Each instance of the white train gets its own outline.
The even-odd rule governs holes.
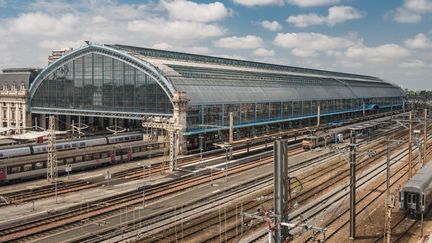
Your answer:
[[[118,143],[134,141],[143,140],[143,134],[138,132],[136,133],[132,133],[117,135],[106,136],[102,137],[86,138],[61,142],[56,143],[56,148],[58,151],[71,149],[88,147]],[[48,148],[48,143],[38,144],[20,146],[8,147],[0,150],[0,159],[4,159],[22,156],[34,155],[35,154],[46,153]]]

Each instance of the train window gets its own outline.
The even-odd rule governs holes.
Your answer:
[[[0,158],[3,157],[3,153],[0,153]]]
[[[43,150],[41,151],[46,152],[47,148],[45,147],[41,149]]]
[[[134,149],[133,147],[133,152],[136,153],[136,152],[140,152],[140,147],[135,147]]]
[[[422,198],[422,205],[426,204],[425,203],[425,197],[423,193]]]
[[[96,153],[94,154],[93,155],[93,159],[100,159],[101,158],[101,154],[100,153]]]
[[[23,169],[25,170],[23,171],[28,171],[32,170],[32,164],[28,164],[24,165]]]
[[[68,149],[72,147],[71,146],[70,144],[65,144],[64,147],[64,149]]]
[[[102,159],[105,158],[109,157],[109,154],[107,152],[103,152],[102,154],[101,152],[101,157]]]
[[[87,154],[86,156],[85,154],[85,159],[83,160],[87,161],[92,159],[92,155]]]
[[[127,137],[126,136],[125,141],[129,141],[130,139],[131,138]]]
[[[123,138],[119,138],[119,141],[123,141],[125,139]]]
[[[14,166],[16,167],[12,167],[11,170],[11,174],[15,173],[19,173],[21,171],[21,167],[19,166]]]
[[[118,151],[115,151],[116,156],[117,156],[121,155],[121,150],[116,150]]]
[[[74,142],[72,145],[72,148],[76,148],[77,146],[76,142],[75,144]]]
[[[80,142],[79,145],[80,147],[84,147],[85,145],[85,143],[84,142]]]
[[[58,165],[64,165],[65,164],[65,160],[63,159],[61,159],[57,161]]]
[[[73,163],[74,161],[74,159],[75,158],[71,157],[66,159],[66,163]]]
[[[42,169],[44,166],[42,162],[37,162],[35,165],[35,169]]]
[[[83,160],[83,156],[79,156],[75,157],[75,159],[76,163],[84,161]]]

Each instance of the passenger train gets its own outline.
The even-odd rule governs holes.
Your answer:
[[[426,213],[431,205],[432,199],[432,161],[430,161],[422,168],[400,189],[399,193],[399,197],[400,209],[405,213],[411,216],[416,217]]]
[[[56,147],[57,151],[88,147],[119,143],[133,141],[143,140],[143,134],[138,132],[139,133],[132,133],[100,137],[87,138],[75,140],[65,141],[60,142],[56,143]],[[48,143],[42,144],[37,144],[21,146],[16,146],[0,149],[0,159],[4,159],[22,156],[35,155],[35,154],[46,153],[48,148]]]
[[[70,166],[73,172],[90,168],[94,168],[106,165],[127,162],[134,159],[158,156],[162,155],[166,153],[165,147],[165,143],[153,142],[136,141],[130,142],[112,144],[95,147],[91,147],[75,150],[65,150],[57,152],[57,162],[59,174],[64,174],[66,166]],[[46,177],[47,171],[47,153],[41,153],[30,156],[10,158],[4,160],[0,160],[0,184],[30,179]]]

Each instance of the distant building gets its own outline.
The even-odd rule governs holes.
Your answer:
[[[63,48],[56,50],[52,50],[51,56],[50,54],[48,57],[48,64],[50,64],[64,55],[72,51],[74,49],[72,48]]]
[[[32,82],[41,70],[42,69],[30,68],[11,68],[9,69],[4,69],[2,74],[0,72],[0,127],[4,128],[21,129],[31,126],[31,115],[28,111],[28,90]]]

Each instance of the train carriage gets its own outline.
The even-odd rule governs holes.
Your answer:
[[[76,150],[60,151],[57,153],[58,169],[59,173],[65,172],[65,166],[70,165],[74,171],[111,164],[126,162],[139,158],[145,158],[164,154],[165,148],[165,143],[151,142],[136,141],[119,144],[115,144],[97,147]],[[0,184],[6,182],[22,180],[34,178],[40,178],[46,176],[47,166],[47,155],[45,153],[31,156],[13,158],[1,161],[0,162],[0,176]]]
[[[399,197],[400,209],[407,214],[414,216],[418,216],[427,212],[431,204],[432,198],[432,162],[430,161],[422,168],[401,188],[399,193]]]
[[[56,144],[56,148],[58,151],[65,150],[88,147],[104,145],[110,144],[114,144],[126,142],[143,140],[143,134],[139,132],[116,135],[100,137],[93,137],[87,138],[77,139],[66,141],[60,141]],[[47,152],[47,143],[43,144],[38,144],[0,148],[0,159],[4,159],[22,156],[25,156],[39,154]]]

